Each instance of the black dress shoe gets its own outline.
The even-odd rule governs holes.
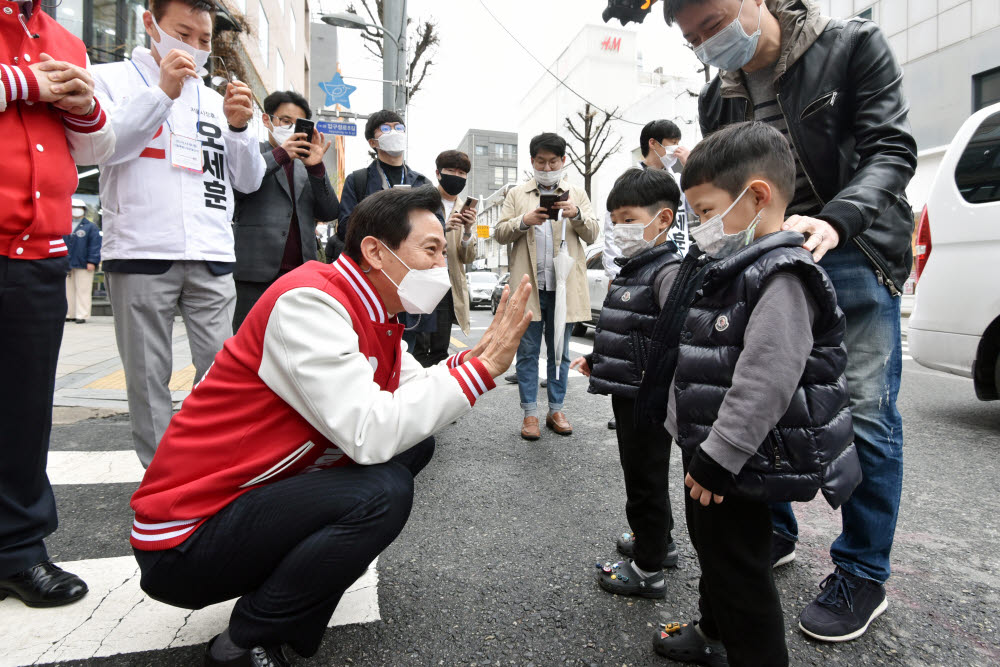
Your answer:
[[[69,604],[82,598],[89,590],[84,581],[77,576],[63,570],[48,560],[24,571],[0,580],[0,601],[11,595],[30,607],[53,607]]]
[[[211,653],[212,646],[218,637],[214,637],[209,643],[206,650],[204,661],[205,667],[287,667],[291,666],[291,661],[284,652],[282,647],[266,649],[262,647],[255,647],[238,657],[230,660],[216,660]]]

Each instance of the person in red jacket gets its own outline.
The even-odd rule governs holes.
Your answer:
[[[5,379],[0,388],[0,600],[12,595],[30,606],[56,606],[76,601],[88,592],[84,581],[50,563],[43,540],[57,528],[55,501],[46,473],[56,366],[67,307],[65,282],[69,264],[63,236],[71,232],[71,197],[78,184],[76,164],[94,164],[106,159],[114,147],[114,133],[95,98],[84,44],[42,11],[38,0],[0,0],[0,134],[3,138],[4,159],[0,169],[0,368]]]
[[[343,253],[332,265],[310,262],[282,276],[265,291],[168,426],[131,505],[136,514],[130,538],[141,573],[140,586],[154,599],[190,610],[237,597],[228,628],[209,644],[205,665],[285,665],[284,644],[303,656],[313,656],[342,594],[403,529],[411,509],[414,477],[431,459],[435,433],[468,412],[509,366],[532,314],[525,311],[530,285],[526,279],[502,297],[495,319],[477,346],[426,369],[406,350],[397,313],[428,314],[451,286],[446,263],[444,231],[435,214],[442,202],[436,187],[413,189],[388,189],[369,196],[355,208]]]

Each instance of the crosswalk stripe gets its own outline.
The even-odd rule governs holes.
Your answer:
[[[48,457],[47,471],[51,485],[92,484],[141,482],[144,471],[135,452],[131,450],[123,451],[50,451]]]
[[[140,651],[157,650],[204,643],[227,626],[234,601],[224,602],[194,611],[174,607],[149,599],[139,587],[139,571],[134,557],[128,556],[61,563],[62,567],[82,577],[91,589],[81,601],[67,606],[48,609],[31,609],[12,597],[0,603],[0,616],[3,620],[5,650],[0,656],[0,667],[93,658]],[[377,593],[378,576],[375,561],[365,574],[344,594],[328,627],[380,621]]]

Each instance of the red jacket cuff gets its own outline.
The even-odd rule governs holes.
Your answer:
[[[29,68],[7,65],[0,65],[0,80],[3,84],[4,90],[5,102],[9,104],[13,101],[20,100],[35,102],[40,100],[40,92],[36,77]]]
[[[450,370],[451,375],[456,379],[472,406],[474,406],[478,398],[496,386],[493,379],[478,358],[473,358]]]
[[[93,110],[88,115],[78,115],[67,113],[63,113],[63,121],[67,128],[78,133],[91,133],[96,132],[102,129],[106,123],[107,117],[95,96]]]

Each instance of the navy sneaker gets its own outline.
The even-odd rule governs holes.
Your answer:
[[[877,582],[850,574],[839,567],[820,584],[821,593],[801,612],[799,626],[801,631],[809,637],[826,642],[844,642],[858,638],[866,632],[872,621],[882,614],[888,607],[884,586]]]
[[[771,560],[772,570],[790,563],[795,560],[796,556],[795,549],[796,542],[791,540],[776,532],[772,532],[772,545]]]

